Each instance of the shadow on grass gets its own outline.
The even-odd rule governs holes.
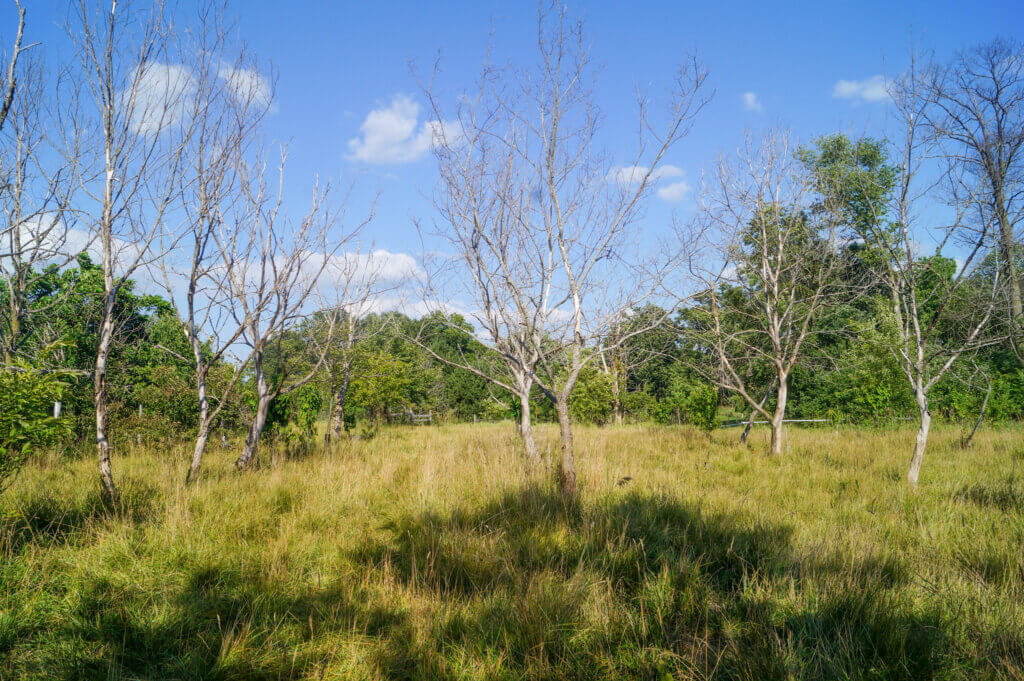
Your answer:
[[[340,633],[375,638],[393,636],[405,625],[401,613],[374,605],[371,596],[341,585],[292,595],[285,585],[274,585],[227,567],[196,569],[170,604],[173,617],[147,617],[137,609],[145,595],[103,579],[91,585],[81,600],[74,620],[58,636],[81,642],[76,655],[53,657],[63,679],[282,679],[315,678],[336,652],[314,643]]]
[[[1015,486],[1008,482],[1000,485],[976,485],[963,487],[955,493],[954,498],[958,500],[972,503],[980,507],[996,509],[1005,512],[1014,512],[1024,510],[1024,493],[1017,490]]]
[[[119,498],[113,503],[98,489],[93,489],[83,496],[77,498],[49,491],[18,502],[10,515],[0,520],[0,557],[15,554],[27,546],[50,547],[63,545],[75,540],[90,525],[105,521],[116,521],[138,524],[148,521],[154,510],[158,493],[156,488],[131,480],[122,482]]]
[[[429,669],[458,667],[458,660],[498,661],[489,676],[513,678],[816,678],[928,678],[937,671],[946,637],[936,617],[898,608],[889,590],[907,581],[907,570],[892,558],[873,556],[860,561],[830,556],[797,557],[791,552],[791,530],[784,526],[752,526],[733,516],[705,514],[700,509],[665,498],[640,496],[610,497],[589,507],[568,504],[538,488],[527,488],[483,508],[441,516],[430,514],[390,522],[390,539],[356,552],[355,562],[390,573],[409,589],[427,592],[448,606],[431,628],[431,642],[417,648],[385,648],[379,662],[386,678],[429,678]],[[805,587],[814,592],[813,607],[800,607],[791,593]]]
[[[25,625],[12,639],[47,679],[294,679],[327,677],[405,679],[701,679],[925,679],[963,671],[950,665],[982,666],[955,646],[940,617],[900,598],[894,588],[908,580],[906,569],[889,557],[797,556],[792,549],[790,527],[754,524],[736,516],[713,514],[666,497],[615,494],[589,504],[567,504],[541,488],[527,487],[484,506],[443,515],[428,513],[397,518],[386,525],[384,538],[349,553],[352,569],[336,582],[315,588],[268,581],[257,564],[251,573],[217,565],[194,565],[164,594],[150,594],[130,579],[102,579],[78,586],[78,597],[57,631]],[[993,640],[1005,656],[1019,655],[1020,644]]]

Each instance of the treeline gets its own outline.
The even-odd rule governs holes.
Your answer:
[[[324,418],[328,443],[409,410],[453,420],[514,418],[523,455],[535,468],[543,465],[531,425],[549,420],[559,424],[558,481],[564,495],[576,495],[574,423],[689,423],[709,431],[721,418],[761,418],[771,423],[771,451],[782,454],[785,418],[810,417],[865,424],[913,416],[919,428],[907,480],[916,486],[933,417],[1012,420],[1022,416],[1022,264],[1018,227],[1024,207],[1024,51],[1019,41],[993,40],[945,60],[914,54],[907,71],[887,84],[893,114],[884,140],[832,134],[802,145],[780,128],[745,134],[736,153],[720,158],[701,185],[692,219],[678,218],[653,237],[640,229],[645,207],[660,179],[681,172],[667,163],[711,99],[706,68],[697,57],[686,57],[662,102],[639,101],[636,148],[627,165],[613,165],[600,145],[602,117],[583,29],[560,5],[540,8],[536,65],[521,69],[488,65],[454,102],[426,87],[437,179],[432,226],[418,226],[429,249],[416,276],[396,282],[379,251],[359,252],[374,212],[346,206],[352,196],[314,178],[305,211],[285,210],[286,154],[271,151],[262,123],[273,104],[273,83],[215,2],[172,13],[160,4],[117,4],[97,15],[85,2],[71,7],[67,27],[78,60],[52,78],[24,44],[25,11],[19,13],[0,116],[2,203],[7,209],[0,260],[1,468],[10,472],[32,451],[69,442],[93,441],[104,492],[117,496],[111,456],[137,435],[193,441],[186,482],[201,473],[204,451],[220,433],[246,434],[234,467],[250,469],[268,438],[306,447]],[[383,310],[397,288],[429,312],[417,319]],[[59,399],[66,411],[59,419],[49,411]]]
[[[347,353],[339,339],[306,385],[272,403],[264,436],[308,442],[318,422],[339,423],[341,432],[350,432],[361,422],[380,424],[395,414],[429,412],[439,421],[519,419],[520,405],[515,396],[456,364],[467,361],[482,371],[494,371],[502,362],[475,334],[472,325],[461,316],[436,313],[417,319],[395,311],[353,318],[355,341]],[[619,329],[626,334],[632,325],[643,330],[609,352],[589,348],[596,357],[581,374],[571,402],[571,414],[577,422],[599,425],[629,423],[690,424],[710,429],[724,420],[748,418],[751,411],[741,398],[718,388],[701,373],[713,367],[716,359],[693,341],[692,320],[708,313],[699,305],[670,314],[654,304],[634,311]],[[139,294],[131,281],[120,289],[115,312],[117,328],[109,366],[113,440],[127,445],[142,433],[148,441],[170,442],[193,436],[198,426],[198,407],[188,343],[172,304],[160,296]],[[886,299],[880,291],[830,313],[824,329],[850,329],[840,334],[823,332],[813,338],[790,382],[788,415],[793,418],[822,418],[844,423],[877,425],[917,415],[913,392],[885,343]],[[100,268],[83,254],[73,267],[49,268],[31,293],[32,304],[42,309],[22,347],[53,380],[35,410],[50,413],[56,400],[62,401],[62,437],[68,445],[85,443],[93,415],[91,366],[103,305]],[[995,422],[1024,419],[1024,371],[1009,345],[993,344],[959,364],[938,383],[931,401],[934,413],[950,421],[972,421],[982,415]],[[325,326],[310,321],[275,338],[267,350],[267,379],[279,383],[286,371],[305,370],[318,363]],[[246,372],[237,389],[228,394],[216,425],[216,434],[238,435],[251,420],[257,394],[251,370]],[[216,404],[235,367],[223,359],[210,374],[211,395]],[[557,419],[549,402],[537,388],[530,394],[534,420],[551,423]],[[765,367],[751,367],[753,385],[771,389],[771,372]],[[23,371],[5,373],[7,388],[29,380]],[[956,264],[949,259],[941,264],[951,281]],[[769,393],[766,407],[773,410],[775,397]]]

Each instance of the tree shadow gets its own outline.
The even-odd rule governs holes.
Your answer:
[[[1001,485],[971,485],[960,488],[954,495],[954,499],[972,503],[980,507],[995,509],[1005,512],[1015,512],[1024,510],[1024,494],[1016,490],[1015,486],[1008,482]]]
[[[334,673],[356,645],[367,677],[391,679],[793,679],[925,679],[943,675],[949,665],[980,665],[955,648],[947,618],[900,597],[897,588],[909,582],[908,569],[890,556],[799,555],[793,548],[792,528],[714,512],[665,496],[615,492],[593,502],[567,503],[544,487],[530,485],[484,505],[445,513],[410,514],[388,522],[382,537],[347,554],[350,566],[332,581],[315,587],[273,581],[257,562],[250,568],[205,563],[188,566],[158,594],[116,573],[75,586],[77,595],[55,628],[50,620],[20,623],[11,643],[30,648],[40,677],[71,679],[299,679]],[[1021,643],[980,633],[977,638],[1008,664],[1021,656]]]
[[[823,679],[871,678],[926,679],[939,668],[945,636],[937,616],[896,608],[890,589],[906,582],[909,571],[893,558],[872,555],[863,560],[832,556],[796,556],[791,547],[791,528],[780,525],[754,525],[734,515],[703,513],[700,507],[664,497],[635,494],[607,498],[588,506],[568,503],[539,487],[527,487],[477,509],[402,518],[387,523],[388,539],[354,552],[353,560],[369,569],[385,571],[409,589],[426,593],[447,605],[432,626],[432,641],[415,648],[385,648],[378,663],[385,678],[458,678],[428,674],[427,670],[458,668],[457,660],[495,660],[494,676],[513,678],[808,678]],[[821,596],[811,608],[786,594],[808,585]]]
[[[153,516],[159,492],[155,487],[133,480],[124,480],[117,499],[112,501],[98,489],[92,489],[83,496],[75,497],[47,491],[16,502],[12,514],[3,519],[0,529],[0,556],[15,555],[27,546],[44,547],[62,546],[76,540],[89,525],[104,521],[115,521],[137,524],[145,523]]]
[[[49,632],[49,647],[43,654],[48,678],[79,679],[294,679],[317,676],[331,656],[315,644],[306,649],[304,644],[330,638],[340,632],[377,639],[401,634],[407,626],[400,611],[376,605],[373,598],[348,585],[338,584],[293,595],[286,588],[231,568],[212,566],[194,569],[184,585],[159,612],[167,616],[153,616],[149,599],[129,584],[119,584],[107,579],[98,579],[86,587],[74,613],[60,631]],[[73,649],[58,644],[64,640],[77,642]]]

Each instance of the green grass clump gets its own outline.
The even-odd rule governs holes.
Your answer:
[[[215,451],[197,485],[181,485],[188,451],[133,451],[115,460],[124,494],[114,508],[101,501],[92,459],[43,459],[27,467],[0,501],[0,679],[1024,679],[1024,499],[1011,475],[1022,432],[1012,428],[982,432],[971,450],[960,449],[955,427],[937,429],[926,457],[920,491],[912,495],[902,483],[912,431],[793,430],[785,456],[764,455],[763,432],[742,447],[731,430],[707,437],[685,428],[581,428],[578,437],[581,496],[571,504],[556,496],[552,482],[524,471],[509,425],[385,429],[375,438],[297,459],[272,459],[256,473],[231,472],[232,451]],[[541,428],[541,445],[556,450],[554,429]]]

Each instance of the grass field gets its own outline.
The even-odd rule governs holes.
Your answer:
[[[916,495],[903,483],[913,431],[793,430],[785,456],[767,457],[762,430],[748,447],[736,444],[737,431],[716,432],[712,441],[687,428],[581,428],[578,434],[581,497],[569,506],[553,495],[550,481],[526,476],[508,424],[386,428],[373,440],[347,443],[342,451],[274,462],[250,474],[230,470],[233,451],[214,451],[198,485],[182,488],[187,448],[120,455],[114,463],[125,494],[117,509],[101,504],[93,460],[51,458],[28,467],[0,499],[0,679],[701,679],[1024,679],[1024,500],[1014,487],[1012,460],[1024,456],[1024,430],[983,429],[970,451],[958,447],[959,430],[949,425],[935,431]],[[542,445],[554,447],[554,429],[540,428]]]

